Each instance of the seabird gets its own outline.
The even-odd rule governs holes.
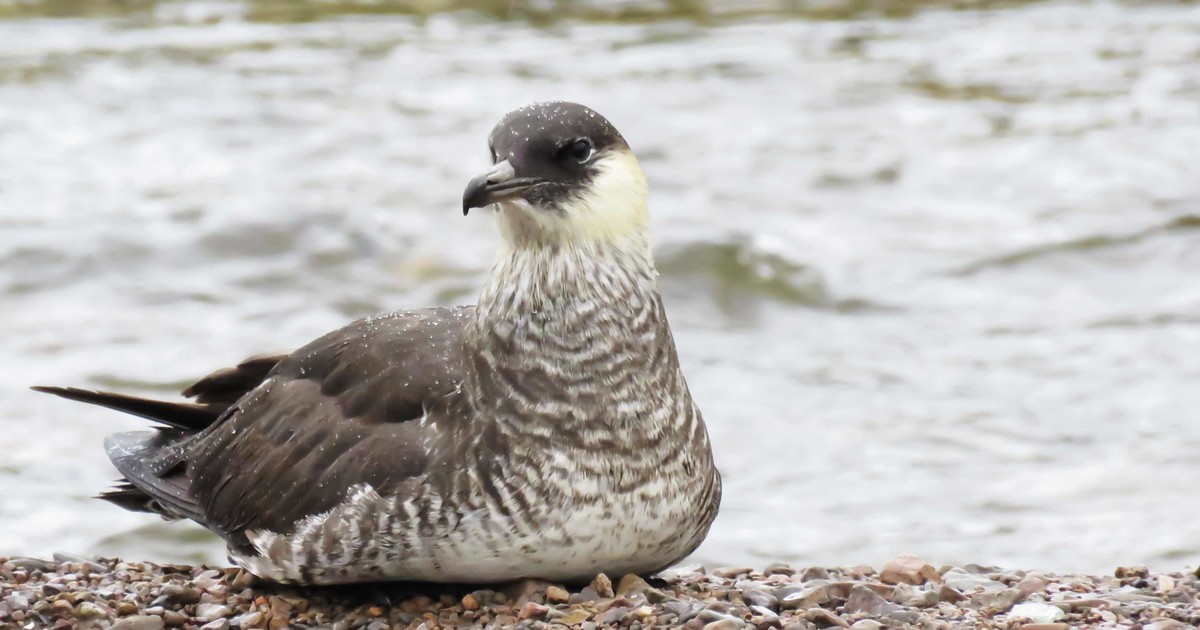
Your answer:
[[[488,136],[493,166],[467,184],[462,209],[492,208],[503,242],[476,306],[399,311],[355,321],[287,355],[257,356],[201,379],[183,392],[190,402],[170,402],[68,387],[35,387],[40,391],[133,414],[157,423],[156,430],[114,434],[105,440],[106,452],[124,479],[100,497],[124,508],[195,521],[226,539],[231,561],[264,579],[287,583],[324,584],[395,580],[460,583],[498,582],[524,578],[585,582],[601,571],[613,575],[654,573],[682,559],[702,543],[718,511],[722,487],[702,417],[685,383],[660,294],[651,252],[645,176],[626,141],[606,119],[583,105],[550,101],[507,113]]]

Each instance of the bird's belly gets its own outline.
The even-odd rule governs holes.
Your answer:
[[[446,513],[450,506],[415,506],[394,497],[383,497],[363,486],[332,512],[312,518],[287,537],[268,532],[247,533],[261,555],[230,554],[234,561],[259,576],[277,581],[327,584],[391,580],[446,582],[497,582],[529,577],[563,581],[587,581],[602,571],[613,576],[654,571],[679,560],[691,550],[706,531],[710,521],[687,493],[648,494],[644,489],[623,493],[613,493],[552,508],[546,507],[522,513],[483,509]],[[442,508],[436,519],[422,518],[420,513]]]

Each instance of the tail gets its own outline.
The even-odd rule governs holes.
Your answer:
[[[111,461],[124,478],[114,487],[97,496],[102,499],[129,510],[159,514],[168,519],[187,518],[207,526],[203,511],[191,491],[191,482],[186,474],[184,452],[180,445],[192,436],[174,431],[161,430],[120,433],[108,436],[105,440],[105,449]]]
[[[186,465],[184,443],[217,420],[225,407],[186,402],[167,402],[121,394],[66,387],[48,387],[38,386],[31,389],[71,400],[101,406],[147,419],[159,424],[158,430],[130,432],[112,435],[105,439],[105,449],[111,461],[124,478],[114,487],[97,496],[125,509],[158,514],[170,519],[189,518],[203,523],[203,513],[192,494],[185,470]]]
[[[51,394],[70,400],[92,404],[141,417],[161,424],[167,427],[193,433],[203,430],[215,421],[224,410],[224,406],[194,403],[180,403],[161,401],[115,393],[105,392],[69,387],[33,386],[34,391]]]
[[[241,397],[261,384],[284,355],[259,355],[248,359],[236,366],[213,372],[184,391],[184,396],[193,398],[195,402],[169,402],[115,393],[68,387],[34,386],[33,390],[138,416],[158,424],[155,431],[140,431],[111,435],[105,439],[106,454],[123,477],[116,486],[97,496],[125,509],[159,514],[168,519],[188,518],[207,526],[203,512],[191,491],[191,483],[186,473],[188,445],[192,438],[216,422]]]

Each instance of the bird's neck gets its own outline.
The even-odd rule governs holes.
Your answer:
[[[479,301],[480,324],[566,316],[575,311],[599,309],[616,314],[627,311],[628,300],[658,300],[657,275],[646,234],[639,233],[618,240],[592,243],[586,246],[545,244],[506,246],[497,258]]]
[[[501,253],[478,304],[475,335],[470,336],[468,352],[473,364],[470,376],[481,405],[513,406],[512,413],[492,408],[492,415],[525,419],[575,417],[582,422],[613,416],[614,407],[622,407],[623,413],[644,417],[658,413],[662,395],[680,392],[686,395],[671,334],[665,316],[647,238],[639,235],[635,240],[597,245],[591,248],[565,247],[514,248]]]

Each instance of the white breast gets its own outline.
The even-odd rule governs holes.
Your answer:
[[[649,572],[663,567],[687,553],[708,525],[693,497],[662,487],[642,487],[624,494],[602,494],[603,500],[562,509],[547,505],[533,518],[513,517],[483,509],[461,514],[432,497],[421,506],[413,498],[383,497],[367,485],[357,487],[343,503],[329,512],[307,518],[290,536],[269,532],[247,532],[258,554],[254,555],[231,551],[231,560],[258,576],[275,581],[326,584],[388,580],[447,582],[499,582],[531,577],[562,581],[589,580],[600,572],[618,575]],[[448,527],[431,529],[418,515],[425,509],[442,510],[441,519]]]

